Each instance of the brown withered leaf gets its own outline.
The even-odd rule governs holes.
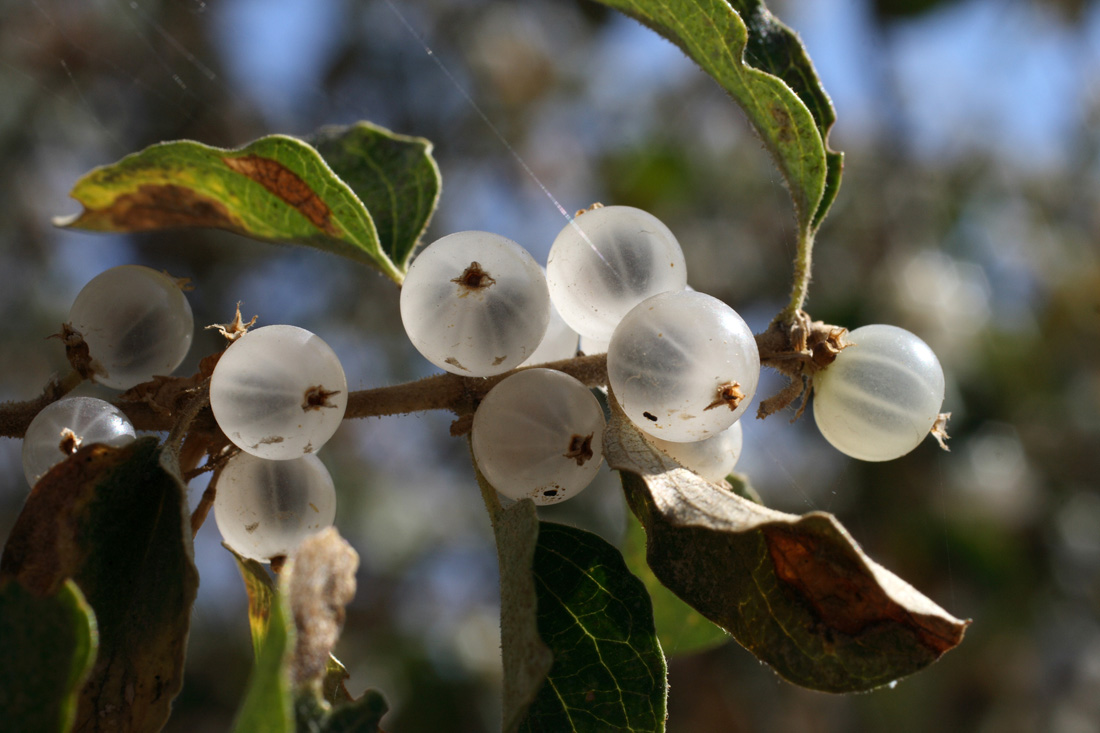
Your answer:
[[[99,630],[100,646],[94,667],[80,694],[74,731],[159,731],[169,716],[171,701],[181,687],[185,646],[198,578],[193,562],[185,489],[170,461],[154,438],[143,438],[119,449],[97,444],[86,446],[45,474],[32,490],[0,558],[0,581],[12,577],[37,594],[52,593],[71,576],[94,610]]]
[[[869,558],[832,514],[817,511],[798,516],[775,511],[738,496],[724,484],[710,484],[649,445],[615,407],[605,437],[605,453],[610,466],[620,471],[627,500],[647,533],[647,560],[658,579],[684,601],[729,633],[785,679],[805,687],[830,692],[852,692],[872,689],[922,669],[959,643],[969,622],[956,619],[901,579]]]

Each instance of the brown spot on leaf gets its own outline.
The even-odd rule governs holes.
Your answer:
[[[309,388],[305,391],[302,406],[303,411],[315,410],[326,408],[335,408],[336,406],[329,401],[329,398],[340,393],[340,391],[325,390],[322,385],[317,385]]]
[[[793,124],[789,112],[780,104],[776,103],[770,106],[769,111],[775,125],[777,139],[782,143],[787,144],[793,141],[794,137]]]
[[[821,536],[789,526],[769,525],[763,528],[763,534],[777,578],[786,583],[805,603],[823,627],[851,637],[859,637],[864,631],[873,631],[885,624],[895,624],[910,630],[921,644],[938,656],[957,645],[963,630],[943,618],[914,613],[889,597],[853,556],[839,552]]]
[[[464,297],[470,293],[486,289],[495,284],[496,280],[487,272],[483,270],[478,262],[473,261],[464,271],[461,275],[450,281],[460,286],[460,292],[459,297]]]
[[[593,434],[589,434],[585,436],[574,434],[571,438],[568,450],[563,457],[575,460],[578,466],[582,466],[594,456],[591,446]]]
[[[321,231],[333,237],[340,237],[342,232],[331,220],[331,209],[303,179],[276,160],[255,155],[246,155],[233,158],[223,158],[223,162],[232,170],[245,176],[258,183],[271,193],[299,212]]]
[[[198,193],[190,188],[173,184],[142,184],[135,191],[118,196],[107,206],[101,209],[86,209],[72,224],[86,228],[110,231],[145,231],[169,228],[200,227],[229,229],[236,231],[245,231],[247,227],[220,202]]]

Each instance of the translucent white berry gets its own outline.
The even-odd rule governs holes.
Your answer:
[[[225,543],[240,555],[265,563],[274,557],[290,555],[304,538],[333,524],[336,507],[336,494],[331,476],[320,460],[314,455],[283,461],[266,460],[241,452],[228,461],[218,477],[214,505],[215,520]]]
[[[531,366],[564,359],[575,357],[578,346],[578,334],[567,325],[551,302],[550,307],[550,316],[546,332],[542,341],[533,353],[519,366]]]
[[[566,323],[583,337],[607,342],[620,320],[636,305],[650,296],[663,292],[682,290],[686,284],[687,273],[682,250],[674,235],[659,219],[644,211],[628,206],[609,206],[590,210],[577,217],[562,229],[552,245],[547,261],[547,279],[552,299]]]
[[[747,408],[755,392],[760,372],[759,354],[753,334],[743,319],[730,307],[716,298],[695,291],[667,292],[647,299],[629,312],[614,332],[608,350],[607,364],[610,387],[624,412],[637,427],[652,436],[675,442],[699,441],[717,434],[733,424]]]
[[[463,231],[443,237],[425,248],[414,261],[407,274],[401,290],[400,309],[403,324],[411,342],[427,359],[444,370],[468,376],[489,376],[506,372],[524,362],[538,347],[546,331],[549,318],[549,298],[545,277],[535,260],[517,243],[499,235],[477,231]]]
[[[69,313],[70,324],[82,336],[97,367],[96,381],[116,389],[127,389],[159,375],[168,375],[178,367],[189,350],[193,335],[193,318],[190,306],[177,282],[165,274],[144,266],[122,265],[105,271],[88,282],[75,299]]]
[[[709,481],[722,481],[731,473],[741,454],[743,441],[742,423],[739,419],[733,425],[716,435],[702,441],[692,442],[673,442],[650,437],[651,442],[682,465]]]
[[[815,420],[822,435],[841,452],[858,459],[869,461],[891,460],[910,452],[928,435],[941,409],[945,390],[945,379],[941,365],[930,347],[916,335],[895,326],[878,324],[861,327],[850,332],[847,339],[854,344],[842,350],[833,363],[815,375],[813,401]]]
[[[558,371],[536,368],[519,372],[504,379],[487,394],[475,413],[471,436],[472,448],[479,470],[496,490],[513,499],[531,498],[536,504],[551,504],[570,498],[586,488],[595,476],[602,461],[602,438],[605,422],[603,410],[588,388],[572,377]]]
[[[345,373],[337,356],[323,340],[308,330],[289,325],[272,325],[250,331],[238,339],[223,353],[214,370],[210,384],[210,404],[218,425],[230,440],[244,451],[259,457],[276,460],[292,459],[318,450],[331,438],[344,417],[348,397]]]
[[[106,401],[89,397],[67,397],[52,403],[41,410],[30,423],[25,434],[22,451],[23,468],[28,483],[33,486],[48,470],[84,445],[99,443],[120,447],[133,441],[136,435],[134,428],[126,416],[117,408]]]

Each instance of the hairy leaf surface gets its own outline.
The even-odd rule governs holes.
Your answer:
[[[538,631],[553,653],[553,665],[520,730],[531,731],[663,731],[666,714],[666,665],[654,628],[652,607],[644,585],[630,573],[619,551],[595,534],[559,524],[540,522],[533,567],[538,599]]]
[[[851,692],[871,689],[922,669],[960,642],[968,622],[959,621],[888,570],[869,559],[834,516],[818,511],[799,516],[774,511],[736,495],[728,487],[705,481],[651,447],[616,408],[604,438],[608,464],[620,471],[627,501],[647,532],[647,561],[661,582],[711,621],[719,625],[783,677],[805,687],[832,692]]]
[[[800,229],[809,234],[819,225],[835,197],[840,182],[842,155],[826,150],[827,135],[835,119],[833,108],[797,35],[776,19],[760,0],[599,0],[649,27],[678,46],[725,89],[744,110],[787,182]]]
[[[75,729],[85,731],[158,730],[168,718],[171,701],[181,687],[186,638],[199,578],[192,559],[191,532],[184,487],[170,457],[161,450],[155,438],[144,438],[120,449],[90,444],[45,474],[31,492],[0,559],[0,579],[16,579],[37,595],[56,593],[68,578],[74,579],[95,613],[99,634],[99,652],[92,673],[81,694]]]
[[[646,562],[646,545],[645,532],[635,517],[628,515],[628,526],[623,555],[629,569],[644,585],[651,599],[656,630],[662,650],[670,657],[702,651],[727,642],[730,638],[727,632],[704,617],[662,585]]]
[[[0,581],[0,707],[6,729],[21,731],[69,731],[75,718],[80,691],[95,661],[98,636],[94,613],[73,581],[68,579],[52,594],[40,597],[25,589],[17,580]]]
[[[112,164],[94,169],[78,181],[70,194],[85,207],[79,215],[55,220],[59,226],[100,231],[133,232],[185,227],[213,227],[268,241],[309,245],[372,265],[399,284],[403,279],[408,259],[437,201],[439,181],[428,141],[396,135],[378,127],[365,124],[320,132],[316,138],[340,173],[335,172],[321,153],[304,141],[282,135],[265,136],[237,149],[222,149],[191,141],[173,141],[154,145]]]

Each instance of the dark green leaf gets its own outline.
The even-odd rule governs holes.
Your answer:
[[[344,127],[325,127],[307,139],[342,180],[350,186],[372,216],[381,247],[398,269],[403,272],[437,205],[440,191],[440,175],[432,154],[432,144],[426,139],[399,135],[366,122]]]
[[[642,581],[651,598],[656,630],[662,649],[666,655],[673,656],[701,651],[729,641],[729,634],[705,618],[661,584],[647,564],[645,532],[636,519],[630,514],[623,554],[629,570]]]
[[[833,692],[865,691],[926,667],[960,642],[968,623],[956,619],[892,573],[869,559],[833,516],[819,511],[799,516],[774,511],[736,495],[727,486],[710,483],[678,465],[643,439],[616,408],[605,436],[605,454],[610,465],[620,471],[628,502],[646,530],[648,563],[663,584],[789,680],[806,687]]]
[[[0,579],[16,579],[37,595],[54,593],[71,576],[95,612],[100,638],[99,654],[92,673],[81,694],[76,729],[91,731],[158,730],[168,718],[171,701],[181,686],[185,645],[198,578],[192,559],[191,532],[184,487],[168,455],[163,455],[155,438],[143,438],[121,449],[91,444],[49,471],[34,487],[14,527],[0,563]]]
[[[39,598],[14,580],[0,581],[0,703],[5,729],[16,731],[68,731],[75,719],[79,692],[94,664],[98,639],[94,613],[73,580],[66,580],[54,594]]]
[[[654,628],[653,611],[644,585],[630,573],[619,551],[593,533],[557,524],[540,522],[534,561],[534,570],[538,600],[538,631],[555,656],[552,668],[534,703],[530,706],[521,731],[663,731],[666,714],[666,666]]]
[[[839,185],[842,162],[841,154],[827,152],[825,142],[836,115],[798,36],[772,16],[761,1],[746,0],[598,0],[633,17],[676,44],[722,86],[744,110],[787,181],[801,232],[808,234],[817,228],[835,197]]]
[[[318,138],[341,171],[352,178],[350,185],[337,175],[318,151],[301,140],[281,135],[263,137],[235,150],[219,149],[188,140],[155,144],[114,164],[94,169],[78,181],[70,194],[85,207],[79,215],[56,220],[57,225],[99,231],[130,232],[185,227],[215,227],[266,241],[305,244],[373,265],[399,284],[403,280],[406,262],[435,205],[440,184],[427,141],[396,135],[377,127],[363,125],[320,134]],[[352,157],[361,152],[371,157],[358,165]],[[378,207],[380,230],[369,207]],[[393,196],[409,197],[396,203]],[[356,192],[368,197],[364,203]]]

